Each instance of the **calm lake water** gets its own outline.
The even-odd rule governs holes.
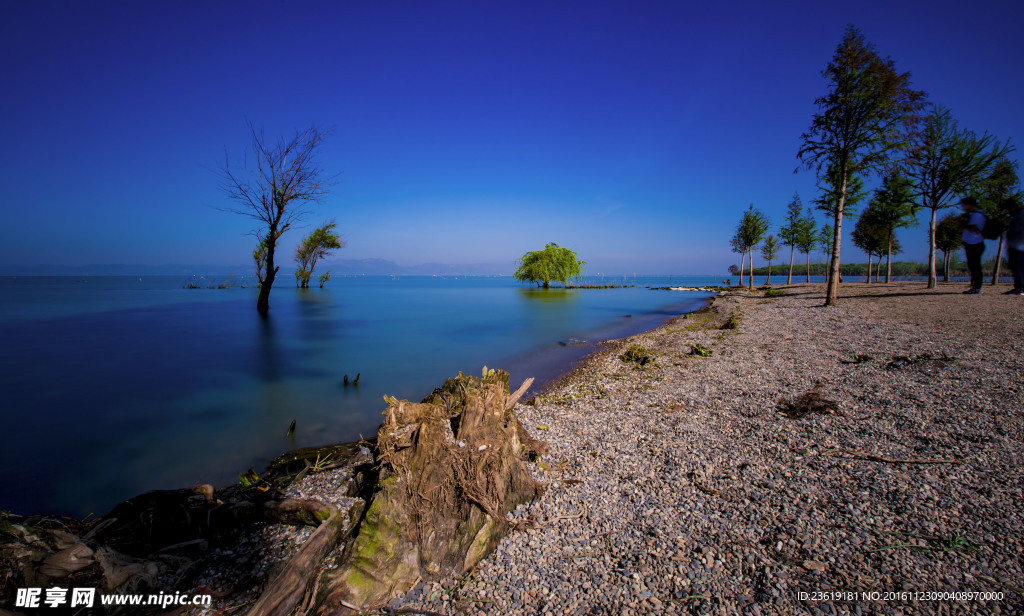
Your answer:
[[[255,313],[256,288],[186,289],[183,277],[9,277],[0,279],[0,385],[4,394],[4,430],[0,431],[0,509],[21,513],[102,514],[122,500],[148,490],[187,487],[197,482],[228,485],[250,466],[260,470],[277,454],[293,448],[354,440],[377,432],[385,394],[417,401],[460,371],[476,375],[484,365],[509,370],[513,389],[531,375],[541,385],[567,371],[599,341],[634,334],[702,306],[709,293],[651,290],[644,286],[721,284],[720,277],[604,278],[603,283],[636,284],[635,288],[539,290],[507,278],[357,277],[333,279],[325,289],[298,290],[287,284],[274,285],[269,320]],[[361,374],[359,387],[343,387],[345,373],[352,379]],[[293,437],[285,437],[291,420],[298,425]]]

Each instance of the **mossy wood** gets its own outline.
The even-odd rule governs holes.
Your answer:
[[[374,605],[413,587],[419,579],[436,580],[448,574],[466,572],[491,551],[507,529],[506,512],[540,495],[543,489],[531,476],[522,459],[542,453],[544,444],[529,437],[511,410],[525,387],[510,395],[507,372],[491,370],[480,379],[460,374],[419,403],[391,401],[378,434],[379,483],[342,567],[328,574],[320,604],[321,614]]]

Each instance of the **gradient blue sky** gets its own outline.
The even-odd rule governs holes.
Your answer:
[[[347,245],[338,258],[385,258],[398,264],[507,262],[554,240],[589,261],[589,273],[721,273],[738,258],[727,247],[736,223],[750,202],[780,223],[794,190],[808,203],[816,194],[812,172],[794,173],[799,140],[827,87],[820,74],[850,22],[936,102],[948,105],[963,127],[1014,140],[1024,134],[1023,5],[1018,2],[740,2],[397,2],[319,2],[291,0],[268,2],[5,2],[0,9],[0,121],[4,147],[0,151],[0,263],[11,266],[113,263],[247,265],[254,243],[251,220],[215,209],[227,205],[215,174],[226,153],[240,159],[247,144],[246,120],[276,136],[315,123],[334,129],[321,158],[326,171],[341,174],[329,197],[310,222],[335,218]],[[908,258],[926,259],[926,229],[902,231]],[[288,255],[303,233],[299,229],[282,238]],[[845,241],[844,261],[864,259]]]

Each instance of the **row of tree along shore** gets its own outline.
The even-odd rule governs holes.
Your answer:
[[[761,266],[753,269],[754,276],[787,276],[788,283],[807,281],[811,276],[818,277],[827,276],[829,264],[822,262],[810,263],[809,269],[805,264],[796,264],[792,273],[793,278],[789,278],[789,267],[777,267]],[[880,268],[870,263],[842,263],[840,267],[840,274],[845,278],[871,276],[876,283],[884,274]],[[928,277],[929,264],[899,261],[890,263],[889,273],[895,278],[916,277]],[[965,262],[960,259],[957,253],[952,254],[948,267],[940,267],[937,272],[938,277],[945,282],[951,277],[957,278],[970,276]],[[995,256],[982,263],[985,270],[995,273],[996,265]],[[1001,270],[1008,267],[1005,258],[1001,258]],[[997,280],[993,274],[992,285]]]
[[[853,243],[868,255],[868,266],[886,256],[886,282],[891,278],[891,256],[902,251],[896,231],[917,225],[919,212],[928,212],[928,287],[933,289],[937,280],[936,249],[944,252],[943,272],[947,277],[964,222],[953,213],[939,220],[938,211],[955,206],[968,196],[977,202],[986,218],[985,239],[998,240],[997,256],[1002,252],[1008,206],[1024,202],[1015,162],[1007,158],[1016,148],[986,133],[980,135],[959,127],[949,108],[927,101],[927,93],[911,88],[909,72],[898,72],[892,59],[880,57],[858,28],[850,25],[823,73],[829,91],[814,102],[820,111],[812,116],[811,127],[802,136],[797,158],[801,166],[816,173],[820,193],[813,202],[817,209],[826,213],[829,222],[818,227],[811,207],[804,211],[799,195],[795,195],[777,235],[769,233],[772,223],[752,204],[741,218],[730,245],[740,256],[740,278],[749,263],[752,287],[754,249],[758,247],[769,268],[784,247],[789,247],[791,269],[796,251],[806,255],[806,269],[810,271],[810,253],[819,245],[828,252],[826,305],[837,303],[836,287],[841,272],[840,257],[843,223],[857,216],[855,206],[869,196],[864,181],[874,176],[882,180],[854,224]],[[995,259],[993,278],[997,279],[1001,260]]]

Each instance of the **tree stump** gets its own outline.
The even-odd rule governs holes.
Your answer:
[[[522,459],[542,452],[544,444],[529,437],[511,410],[529,383],[510,395],[507,372],[491,370],[480,379],[459,374],[418,404],[391,398],[378,434],[377,455],[380,476],[364,518],[340,568],[327,574],[319,602],[321,614],[331,614],[383,603],[395,594],[409,590],[420,580],[436,580],[453,573],[463,574],[491,552],[508,529],[506,513],[541,494],[544,488],[532,478]]]

